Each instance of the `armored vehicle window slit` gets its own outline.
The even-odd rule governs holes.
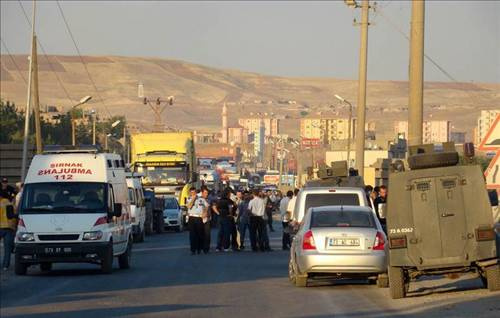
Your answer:
[[[428,182],[421,182],[416,184],[416,187],[418,191],[426,191],[430,190],[430,183]]]

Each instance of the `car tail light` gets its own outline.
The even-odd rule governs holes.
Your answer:
[[[486,241],[495,240],[496,238],[496,234],[493,228],[480,228],[476,229],[476,241]]]
[[[107,217],[101,217],[97,219],[94,225],[95,226],[101,225],[103,224],[107,224],[108,222],[108,221]]]
[[[375,242],[372,249],[375,250],[384,250],[385,246],[385,241],[384,236],[381,232],[377,232],[375,239]]]
[[[312,231],[310,230],[304,234],[302,248],[304,250],[315,250],[316,248],[316,247]]]
[[[406,236],[401,236],[403,237],[390,237],[389,240],[389,247],[390,249],[405,248],[407,247],[407,241]]]
[[[26,228],[24,221],[21,217],[18,222],[18,227],[22,227],[21,226]]]

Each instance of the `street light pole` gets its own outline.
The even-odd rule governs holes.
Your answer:
[[[348,129],[348,133],[347,150],[347,165],[348,173],[350,166],[350,152],[351,136],[351,132],[352,114],[352,110],[353,108],[351,103],[345,99],[340,96],[336,94],[334,96],[340,101],[343,103],[347,104],[349,107]]]
[[[72,106],[70,116],[71,114],[71,120],[72,140],[72,146],[75,146],[76,144],[76,134],[75,129],[76,131],[75,122],[75,118],[74,114],[76,107],[77,107],[88,102],[88,101],[92,99],[92,96],[86,96],[82,98],[76,105]],[[95,140],[94,143],[95,145]]]
[[[92,136],[93,144],[95,147],[96,143],[96,114],[95,110],[92,110]]]

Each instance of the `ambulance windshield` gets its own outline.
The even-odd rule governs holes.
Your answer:
[[[22,202],[20,210],[21,214],[68,213],[105,213],[107,210],[107,205],[106,184],[102,183],[86,182],[53,182],[49,183],[40,183],[26,184],[23,190]]]

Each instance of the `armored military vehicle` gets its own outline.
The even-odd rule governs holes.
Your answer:
[[[395,299],[405,297],[411,280],[424,275],[437,275],[454,273],[477,272],[490,291],[500,290],[500,270],[495,241],[496,235],[493,225],[492,213],[483,175],[478,165],[459,165],[459,157],[452,142],[439,145],[410,146],[408,161],[409,171],[401,164],[389,175],[389,193],[387,205],[387,224],[389,245],[390,263],[388,271],[391,297]]]

